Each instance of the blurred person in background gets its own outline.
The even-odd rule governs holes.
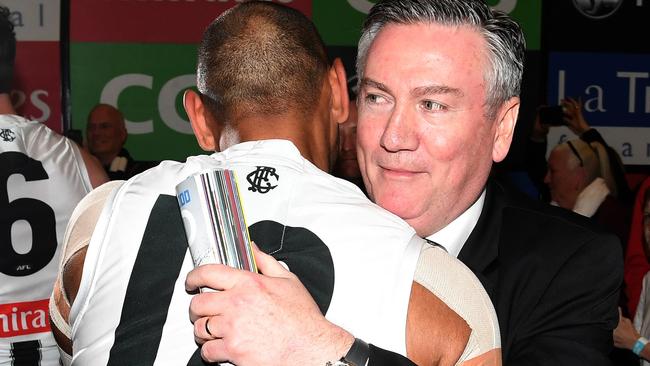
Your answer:
[[[11,103],[10,94],[12,84],[16,45],[15,33],[9,17],[10,11],[5,7],[0,7],[0,365],[23,365],[58,366],[60,361],[55,341],[50,329],[48,302],[56,276],[65,228],[77,203],[93,188],[107,181],[106,175],[96,158],[67,138],[60,135],[37,121],[31,121],[17,115]]]
[[[332,173],[335,176],[350,181],[356,185],[366,194],[365,188],[359,167],[357,156],[357,121],[358,115],[357,113],[356,98],[350,98],[349,113],[347,120],[343,123],[339,125],[339,142],[337,158]]]
[[[613,148],[608,145],[602,135],[594,128],[589,125],[583,114],[583,104],[580,98],[573,98],[569,97],[562,100],[559,106],[555,106],[557,113],[543,113],[549,110],[548,106],[539,106],[527,146],[526,164],[530,177],[537,187],[540,193],[540,198],[545,201],[550,201],[548,189],[544,181],[547,171],[546,153],[548,146],[547,138],[550,128],[557,126],[566,126],[581,140],[589,144],[596,142],[600,143],[605,149],[608,160],[609,169],[611,173],[610,192],[612,196],[618,199],[625,205],[630,206],[633,195],[625,177],[625,168],[619,155]]]
[[[623,248],[627,244],[630,221],[630,209],[616,198],[616,184],[610,169],[609,159],[603,145],[598,142],[587,143],[581,139],[573,139],[557,145],[551,152],[548,161],[548,169],[544,181],[549,187],[551,199],[551,203],[588,217],[605,229],[617,235],[621,241]]]
[[[121,180],[128,179],[134,175],[143,171],[157,164],[157,162],[147,162],[134,160],[124,146],[128,134],[122,112],[113,106],[106,104],[98,104],[92,108],[88,116],[86,131],[87,146],[90,152],[99,159],[108,175],[111,180]]]
[[[640,362],[642,366],[650,366],[650,348],[647,344],[650,337],[650,272],[643,277],[641,294],[634,318],[633,322],[628,318],[620,314],[619,323],[614,332],[614,338],[615,346],[624,349],[630,350],[640,358]],[[638,214],[641,214],[642,225],[639,231],[641,235],[643,247],[646,257],[650,259],[650,186],[638,193],[643,197],[641,206]]]

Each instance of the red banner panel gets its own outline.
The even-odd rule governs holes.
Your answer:
[[[62,133],[61,106],[60,52],[59,42],[37,41],[22,41],[17,43],[13,90],[11,94],[13,102],[18,114],[28,119],[37,120],[58,132]]]
[[[242,1],[232,0],[71,0],[71,15],[70,38],[72,42],[119,42],[170,43],[198,43],[205,28],[216,16]],[[311,17],[311,0],[274,0],[274,2],[286,5],[296,9]]]

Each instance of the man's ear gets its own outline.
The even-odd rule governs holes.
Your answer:
[[[330,85],[331,91],[330,114],[333,120],[337,123],[342,123],[347,120],[349,111],[349,100],[346,75],[344,67],[340,58],[336,58],[329,70],[328,75],[328,80]]]
[[[195,136],[200,147],[206,151],[215,151],[216,149],[218,139],[215,135],[211,127],[211,122],[207,115],[207,110],[200,96],[194,91],[189,89],[185,91],[183,99],[183,105],[188,116]]]
[[[512,97],[502,105],[497,114],[493,148],[493,162],[501,162],[506,157],[512,142],[513,137],[518,115],[520,103],[519,97]]]

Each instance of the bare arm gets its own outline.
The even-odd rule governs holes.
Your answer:
[[[57,324],[54,316],[51,325],[54,336],[60,348],[70,355],[72,354],[72,342],[63,328],[69,328],[70,324],[69,317],[70,308],[76,297],[80,284],[87,247],[103,207],[111,191],[120,185],[123,181],[113,181],[94,190],[81,200],[73,212],[67,227],[64,238],[62,254],[63,259],[53,290],[50,309],[59,313],[64,324]]]
[[[471,331],[466,322],[437,297],[424,287],[416,282],[413,282],[409,304],[407,320],[407,356],[418,365],[454,365],[463,352],[468,341]]]

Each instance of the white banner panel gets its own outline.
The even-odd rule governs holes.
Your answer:
[[[16,37],[18,41],[59,41],[60,37],[60,0],[0,0],[0,4],[7,7],[11,10],[11,19],[15,26]]]
[[[609,146],[615,149],[619,154],[625,165],[650,165],[650,127],[621,127],[599,126],[595,128],[603,137]],[[551,149],[559,143],[577,137],[566,127],[552,127],[548,135],[548,141],[547,158]]]

